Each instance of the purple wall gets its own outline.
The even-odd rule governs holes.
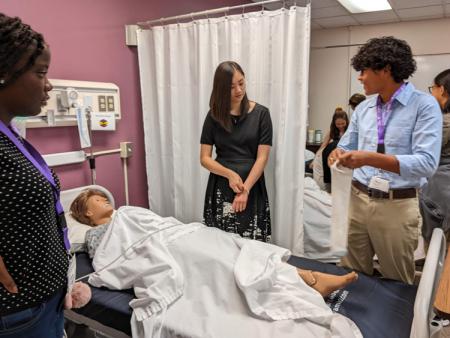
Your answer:
[[[52,51],[52,62],[48,78],[72,80],[111,82],[119,86],[121,93],[121,102],[122,120],[118,121],[117,130],[113,132],[94,132],[93,137],[94,151],[118,148],[120,141],[132,141],[134,146],[134,155],[129,160],[128,176],[129,182],[130,204],[139,206],[148,207],[147,185],[145,162],[137,51],[135,47],[130,48],[125,45],[124,25],[147,20],[251,2],[243,0],[167,0],[163,1],[141,0],[82,0],[72,1],[50,0],[1,0],[0,11],[11,16],[17,16],[43,34]],[[50,128],[27,129],[27,138],[44,154],[80,150],[79,141],[76,127],[56,127]],[[116,155],[97,158],[97,183],[106,187],[115,195],[117,205],[124,205],[124,192],[121,159]],[[56,168],[64,189],[90,184],[90,173],[87,162],[82,164],[66,166]]]

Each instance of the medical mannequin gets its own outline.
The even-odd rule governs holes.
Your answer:
[[[80,222],[91,225],[100,225],[109,224],[111,221],[111,217],[114,211],[106,195],[101,191],[92,189],[88,189],[81,193],[73,202],[70,209],[73,217]],[[331,275],[315,271],[307,270],[297,269],[298,274],[306,283],[325,297],[335,290],[342,288],[357,279],[357,274],[352,272],[342,276]]]

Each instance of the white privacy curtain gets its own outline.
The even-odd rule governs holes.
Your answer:
[[[200,165],[199,156],[202,125],[209,108],[209,101],[215,69],[220,62],[228,60],[236,61],[242,66],[246,76],[248,98],[269,107],[274,129],[273,147],[265,174],[270,201],[273,243],[290,249],[296,254],[303,254],[303,202],[304,156],[306,133],[310,27],[310,5],[304,7],[249,13],[224,17],[199,20],[189,23],[175,24],[138,31],[138,44],[145,138],[146,159],[150,209],[163,216],[173,216],[185,222],[202,221],[204,198],[209,172]]]

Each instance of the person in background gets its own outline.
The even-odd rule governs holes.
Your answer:
[[[313,177],[321,189],[330,192],[331,190],[331,176],[330,169],[327,162],[328,156],[332,150],[336,148],[337,143],[345,132],[347,130],[349,122],[347,114],[341,107],[337,107],[334,112],[330,126],[330,129],[327,133],[320,147],[316,153],[316,155],[312,163],[313,173]]]
[[[337,148],[329,155],[329,165],[337,161],[343,166],[354,169],[350,201],[348,239],[348,254],[341,260],[341,264],[372,276],[374,253],[378,257],[381,274],[386,278],[402,281],[409,284],[413,284],[415,268],[414,252],[417,247],[421,221],[418,204],[417,190],[426,178],[432,176],[438,165],[441,146],[442,130],[442,115],[436,100],[429,95],[415,89],[413,85],[405,81],[417,70],[410,46],[404,41],[392,37],[372,38],[359,49],[357,54],[352,58],[352,65],[355,70],[360,72],[359,79],[363,84],[366,95],[375,95],[360,104],[352,116],[349,128],[340,141]]]
[[[433,85],[428,88],[430,92],[438,102],[443,114],[443,122],[442,143],[440,161],[437,170],[434,174],[422,188],[419,197],[419,201],[420,211],[423,219],[422,234],[426,242],[430,242],[433,229],[437,227],[443,229],[447,234],[447,239],[450,228],[450,190],[445,188],[450,183],[450,87],[450,68],[438,74],[434,79]]]
[[[354,93],[349,99],[349,101],[348,103],[352,110],[353,111],[355,111],[356,107],[362,102],[366,99],[366,96],[362,94],[358,93]]]
[[[69,246],[62,207],[59,201],[59,180],[48,167],[39,153],[25,140],[18,135],[11,124],[13,118],[19,116],[36,116],[49,98],[48,92],[53,88],[46,77],[50,64],[50,50],[42,35],[36,32],[18,18],[12,18],[0,13],[0,199],[1,203],[0,214],[0,338],[61,338],[64,333],[63,303],[67,286],[68,254]]]
[[[339,141],[346,131],[349,124],[349,120],[346,112],[341,109],[343,108],[337,108],[333,116],[332,121],[330,126],[330,130],[325,140],[322,145],[323,148],[322,153],[323,179],[327,192],[331,193],[331,175],[330,168],[328,165],[328,158],[331,152],[336,148]]]
[[[272,140],[272,124],[269,111],[266,107],[247,99],[245,76],[243,70],[236,62],[228,61],[220,63],[215,72],[212,91],[210,99],[210,110],[205,118],[201,138],[200,162],[210,173],[205,197],[204,214],[205,225],[219,228],[228,232],[237,233],[244,237],[266,242],[270,241],[271,227],[269,203],[264,176],[264,169],[268,161]],[[213,146],[216,147],[217,158],[213,159],[212,155]]]

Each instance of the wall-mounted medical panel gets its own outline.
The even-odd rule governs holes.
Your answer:
[[[85,114],[86,110],[93,112],[103,112],[114,113],[116,120],[121,119],[120,98],[120,92],[118,86],[112,83],[94,82],[55,79],[49,80],[54,88],[49,94],[50,98],[47,102],[46,106],[42,107],[40,114],[31,118],[27,118],[26,124],[27,128],[67,126],[77,125],[77,109],[81,108]]]

